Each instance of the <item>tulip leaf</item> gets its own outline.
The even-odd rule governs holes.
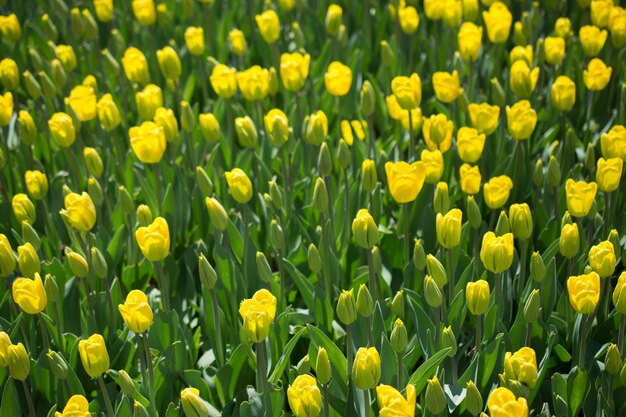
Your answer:
[[[412,375],[407,384],[415,384],[417,395],[426,387],[427,379],[431,378],[435,373],[437,368],[446,358],[451,349],[452,348],[444,348],[433,355],[420,365],[416,371]]]
[[[247,362],[247,352],[243,345],[239,345],[233,352],[226,365],[219,370],[215,377],[215,386],[220,400],[223,405],[227,404],[234,396],[242,369]]]
[[[281,356],[276,364],[272,373],[269,378],[269,380],[272,384],[276,384],[279,380],[283,373],[285,369],[290,363],[290,356],[296,344],[299,339],[307,330],[307,328],[303,328],[295,334],[289,341],[284,348]]]
[[[14,382],[13,378],[8,378],[3,391],[1,404],[0,405],[0,415],[5,416],[18,416],[22,415],[20,406],[21,402],[20,398],[18,396]]]
[[[339,376],[343,385],[346,385],[348,377],[347,372],[347,360],[339,348],[318,328],[309,324],[307,327],[312,343],[310,349],[313,347],[316,353],[319,347],[324,347],[328,353],[329,359],[333,367],[333,374],[337,373]]]
[[[590,389],[588,374],[582,369],[578,367],[574,367],[567,377],[567,394],[569,411],[569,415],[572,417],[577,416],[582,405]]]

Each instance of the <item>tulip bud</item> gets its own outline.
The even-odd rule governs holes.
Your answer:
[[[136,401],[134,403],[134,410],[133,417],[149,417],[149,414],[146,408],[140,403]]]
[[[318,274],[321,269],[321,258],[316,246],[312,243],[308,246],[307,257],[309,267],[313,273]]]
[[[436,308],[442,305],[443,297],[441,291],[434,280],[430,275],[426,275],[424,279],[424,296],[427,302],[431,307]]]
[[[408,343],[408,336],[406,328],[402,320],[398,318],[394,323],[390,338],[390,342],[392,347],[396,353],[402,353],[406,350]]]
[[[530,274],[534,281],[540,283],[544,279],[546,272],[546,268],[543,259],[539,253],[540,252],[534,252],[531,256],[530,269]]]
[[[392,312],[395,316],[400,318],[404,317],[405,305],[404,295],[402,290],[399,290],[395,295],[392,301],[391,308]]]
[[[343,290],[339,297],[338,304],[337,302],[336,312],[339,319],[343,324],[348,325],[354,322],[356,319],[357,312],[356,311],[356,305],[353,293],[353,289],[349,290],[350,291]]]
[[[307,374],[310,372],[311,368],[310,362],[309,355],[307,354],[299,361],[296,367],[296,371],[298,375],[302,375]]]
[[[60,353],[50,350],[49,349],[46,355],[51,370],[55,377],[60,380],[66,380],[67,376],[68,368],[68,364]]]
[[[58,296],[58,287],[56,281],[56,280],[52,275],[48,274],[46,274],[44,281],[44,287],[46,294],[47,298],[51,301],[56,301],[56,300]]]
[[[76,277],[81,278],[86,277],[89,271],[89,267],[86,260],[79,253],[71,251],[71,248],[66,248],[66,258],[72,272]]]
[[[18,254],[18,265],[21,273],[26,277],[33,278],[35,274],[40,272],[41,268],[40,261],[39,257],[34,247],[29,243],[25,243],[17,248]]]
[[[221,132],[219,123],[217,119],[214,114],[210,113],[199,114],[198,119],[202,135],[207,141],[212,143],[219,141]]]
[[[106,72],[114,76],[118,75],[120,71],[120,65],[118,61],[114,58],[108,49],[101,50],[101,56],[105,59],[103,60],[104,64],[104,68]]]
[[[421,239],[415,239],[414,249],[413,254],[413,261],[414,265],[417,269],[422,270],[426,267],[426,255],[423,247],[423,243]]]
[[[433,207],[436,213],[444,214],[448,212],[450,203],[449,200],[448,187],[447,183],[443,182],[438,182],[434,193],[433,202]]]
[[[448,326],[443,329],[442,335],[441,344],[442,349],[451,348],[451,349],[447,356],[452,358],[457,352],[457,347],[458,349],[456,337],[454,334],[451,326]]]
[[[196,169],[196,180],[199,188],[203,196],[207,197],[211,195],[213,190],[213,184],[211,180],[206,172],[202,167],[198,166]]]
[[[142,204],[137,207],[137,209],[136,213],[138,225],[142,227],[145,227],[151,224],[153,220],[153,217],[150,209],[147,205],[143,204]]]
[[[275,96],[278,91],[279,87],[278,76],[275,68],[270,66],[269,71],[269,84],[268,89],[269,93],[271,96]]]
[[[103,163],[96,149],[91,147],[85,147],[83,152],[87,169],[90,175],[94,177],[98,178],[102,175],[103,169]]]
[[[343,10],[340,6],[335,4],[331,4],[328,8],[325,20],[325,24],[327,32],[331,37],[337,37],[340,27],[342,23],[342,14]]]
[[[317,357],[315,368],[316,375],[319,382],[323,384],[329,384],[332,374],[331,370],[331,366],[328,355],[326,351],[323,347],[319,347]]]
[[[534,167],[533,176],[533,184],[538,187],[540,187],[543,183],[544,178],[543,167],[543,162],[541,159],[537,159]]]
[[[104,199],[103,191],[97,179],[93,178],[89,178],[87,186],[88,192],[92,200],[95,205],[99,206],[103,203]]]
[[[217,280],[217,276],[216,272],[210,264],[202,252],[199,256],[199,275],[202,286],[208,289],[213,289],[215,285]]]
[[[257,251],[256,254],[256,262],[257,270],[259,277],[262,281],[268,283],[272,281],[273,273],[265,255],[261,252]]]
[[[572,258],[578,254],[580,244],[578,227],[576,223],[571,224],[566,224],[562,229],[559,242],[560,244],[560,250],[561,254],[567,258]]]
[[[366,117],[371,115],[375,110],[376,98],[376,94],[374,89],[371,83],[367,80],[363,82],[359,97],[360,99],[360,110],[362,115]],[[373,140],[371,137],[367,140]]]
[[[106,278],[108,274],[108,266],[104,257],[98,248],[92,246],[91,251],[91,264],[95,274],[102,279]]]
[[[584,164],[587,169],[591,171],[592,170],[596,167],[596,159],[594,146],[590,143],[588,145],[585,153]]]
[[[199,395],[199,390],[194,388],[185,388],[181,393],[180,398],[181,404],[186,416],[187,417],[209,417],[209,410],[207,405]]]
[[[373,312],[374,305],[371,294],[366,285],[361,283],[357,295],[356,306],[358,314],[364,317],[369,317]]]
[[[480,392],[476,386],[473,381],[469,380],[466,385],[466,392],[465,403],[467,411],[474,416],[478,415],[483,409],[483,400]]]
[[[445,269],[441,263],[436,257],[431,254],[427,254],[427,269],[428,273],[432,278],[435,282],[439,288],[443,288],[447,284],[448,280],[447,275]]]
[[[239,117],[235,119],[235,127],[238,140],[240,146],[245,147],[253,147],[257,144],[258,134],[254,123],[250,117],[246,116],[247,117]]]
[[[133,381],[125,370],[121,370],[118,372],[119,378],[119,384],[121,392],[128,397],[132,398],[134,396],[135,390],[134,382]]]
[[[504,107],[506,104],[506,94],[497,77],[493,77],[490,81],[492,89],[492,97],[493,103],[499,107]]]
[[[497,236],[502,236],[506,234],[511,232],[509,219],[505,211],[503,210],[502,210],[499,215],[498,220],[496,224],[495,232]]]
[[[625,363],[622,368],[619,376],[622,386],[626,386],[626,363]]]
[[[482,218],[479,207],[475,200],[473,196],[469,195],[467,199],[467,203],[468,221],[471,228],[475,229],[479,228],[482,223]]]
[[[51,62],[51,74],[55,84],[57,88],[62,89],[65,85],[67,81],[67,76],[66,71],[61,62],[57,59],[53,59]]]
[[[83,23],[84,35],[87,40],[94,40],[98,38],[98,26],[94,18],[89,9],[83,9],[81,13],[82,13],[82,19]]]
[[[320,147],[318,157],[318,170],[319,174],[323,176],[329,176],[332,172],[332,159],[327,143],[323,142]]]
[[[11,345],[7,348],[8,364],[10,374],[13,379],[21,381],[25,381],[30,372],[30,359],[22,342],[15,345]]]
[[[25,71],[23,74],[23,77],[26,89],[30,96],[33,100],[37,100],[41,95],[41,89],[40,85],[37,81],[29,71]]]
[[[340,139],[339,145],[337,151],[337,160],[341,168],[346,169],[350,165],[351,161],[351,153],[349,147],[344,139]]]
[[[53,82],[50,78],[44,71],[41,71],[37,74],[39,75],[40,83],[44,97],[51,99],[57,94],[57,89]]]
[[[445,396],[443,389],[440,384],[439,380],[436,375],[431,379],[427,380],[427,384],[425,397],[427,409],[434,415],[440,414],[444,411],[446,407],[446,403]]]
[[[47,13],[42,15],[41,19],[43,26],[44,32],[48,41],[56,42],[58,38],[58,30],[56,26],[52,21]]]
[[[304,34],[298,22],[293,22],[291,27],[293,35],[294,40],[298,49],[304,49],[306,41],[305,35]]]
[[[284,201],[283,192],[280,186],[273,180],[269,182],[269,188],[271,199],[273,204],[277,210],[281,210],[284,205]]]
[[[560,185],[561,179],[561,170],[560,165],[558,161],[555,157],[551,155],[549,159],[547,173],[547,182],[550,187],[556,187]]]
[[[134,203],[132,197],[124,186],[119,186],[118,188],[120,201],[122,209],[125,214],[130,214],[134,209]]]
[[[618,259],[621,255],[621,247],[620,238],[617,230],[615,229],[611,229],[607,240],[613,245],[613,247],[616,259]]]
[[[195,118],[192,109],[187,101],[181,101],[180,105],[181,121],[181,125],[182,129],[188,132],[192,131],[195,124]]]
[[[527,323],[531,323],[537,320],[541,311],[541,299],[539,290],[535,288],[531,293],[527,299],[523,310],[524,318]]]
[[[562,216],[561,223],[561,228],[565,227],[565,225],[570,225],[573,223],[572,218],[569,212],[570,211],[565,211],[564,215]]]
[[[38,132],[37,128],[32,117],[28,112],[24,110],[20,110],[18,114],[18,131],[20,139],[24,144],[30,145],[34,143],[37,138]]]
[[[211,225],[220,231],[223,232],[226,228],[228,224],[228,216],[223,206],[214,198],[210,197],[206,197],[205,202],[210,217]]]
[[[377,272],[381,271],[381,262],[380,251],[378,247],[374,246],[371,250],[373,270]]]
[[[84,33],[84,26],[82,17],[78,8],[72,8],[70,16],[70,27],[76,38],[82,38]]]
[[[37,252],[41,246],[41,241],[37,233],[31,225],[27,222],[22,222],[22,241],[25,243],[30,243]]]
[[[375,189],[378,183],[378,179],[377,175],[376,166],[374,160],[367,159],[363,161],[361,169],[362,175],[362,183],[363,189],[370,193]]]
[[[381,369],[380,356],[375,347],[366,348],[362,347],[356,353],[352,367],[352,380],[357,389],[366,390],[373,389],[378,383],[380,379]]]
[[[388,42],[384,40],[380,42],[381,57],[381,61],[382,61],[384,66],[388,67],[392,67],[394,63],[395,59],[395,55],[392,49],[388,43]]]
[[[315,210],[319,213],[325,212],[328,208],[328,195],[326,185],[322,177],[318,177],[315,184],[313,196],[313,203]]]
[[[605,358],[605,369],[609,375],[615,375],[620,372],[621,362],[622,364],[621,355],[618,346],[615,344],[611,343],[608,348]]]
[[[269,233],[270,242],[273,248],[278,251],[282,251],[285,246],[284,233],[282,227],[278,224],[277,220],[273,219],[270,224]]]

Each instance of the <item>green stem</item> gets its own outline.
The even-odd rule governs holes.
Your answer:
[[[158,170],[158,163],[153,163],[155,164],[151,164],[153,174],[156,187],[157,199],[157,210],[159,215],[163,214],[161,210],[162,200],[162,189],[160,177]]]
[[[322,242],[323,262],[322,267],[324,278],[324,284],[326,296],[328,299],[332,299],[332,288],[330,266],[330,243],[329,232],[324,213],[320,213],[320,221],[322,228]]]
[[[49,339],[48,341],[49,335],[41,313],[37,314],[37,319],[39,323],[42,333],[42,340],[45,354],[46,353],[47,353],[49,349]]]
[[[482,315],[478,315],[477,317],[476,315],[476,323],[475,336],[476,340],[475,342],[477,355],[481,353],[482,341]]]
[[[352,344],[352,340],[351,325],[349,324],[347,325],[346,326],[346,339],[347,367],[347,371],[348,379],[352,378],[351,377],[351,372],[353,357]]]
[[[364,391],[363,389],[364,397],[364,417],[370,417],[371,413],[371,407],[370,394],[369,389],[365,389]]]
[[[589,319],[589,315],[582,315],[581,324],[581,329],[580,350],[578,360],[578,368],[584,368],[586,349],[586,340],[588,331]]]
[[[164,311],[169,313],[170,309],[170,297],[169,280],[166,276],[160,261],[156,261],[158,262],[154,262],[154,266],[156,267],[159,278],[159,282]]]
[[[219,306],[216,292],[215,288],[210,289],[211,294],[214,326],[215,336],[216,354],[218,362],[221,368],[224,364],[224,354],[223,350],[222,341],[221,327],[219,313]]]
[[[448,304],[451,308],[455,295],[455,279],[454,268],[453,249],[452,248],[448,249],[447,248],[448,268],[449,277],[448,288]]]
[[[404,266],[408,265],[411,261],[410,256],[410,236],[409,212],[409,208],[408,203],[402,204],[402,218],[404,233],[404,256],[405,264]]]
[[[155,400],[154,377],[152,361],[152,357],[149,344],[148,338],[146,333],[141,333],[143,334],[138,335],[142,341],[143,348],[146,362],[149,380],[149,392],[150,400],[152,405],[156,406]]]
[[[140,365],[140,369],[142,376],[142,387],[144,387],[149,394],[150,397],[151,392],[149,380],[147,368],[148,368],[147,359],[143,345],[141,335],[137,333],[137,349]]]
[[[397,388],[400,392],[403,388],[403,377],[404,369],[403,360],[403,356],[401,352],[397,352],[396,354],[397,358]]]
[[[266,391],[267,379],[267,366],[265,354],[264,342],[260,342],[256,344],[257,371],[257,390],[259,393],[263,393]]]
[[[327,384],[322,384],[323,389],[323,393],[324,399],[323,397],[324,409],[324,417],[329,417],[330,412],[329,408],[328,391],[328,384],[326,383]]]
[[[408,160],[410,162],[412,162],[414,158],[415,146],[415,140],[414,136],[413,123],[412,113],[409,109],[408,113],[409,117],[409,139]]]
[[[115,414],[113,410],[112,404],[102,376],[101,375],[97,378],[102,393],[107,411],[107,415],[110,416],[114,416]]]
[[[23,379],[22,383],[27,403],[29,411],[30,417],[36,417],[36,413],[28,385],[25,379],[24,381]]]
[[[368,285],[370,290],[374,297],[375,301],[380,299],[380,296],[377,283],[376,276],[376,272],[373,260],[372,249],[367,249],[368,273]]]
[[[624,337],[624,333],[626,325],[626,315],[622,314],[620,316],[620,324],[618,336],[618,343],[617,343],[620,353],[622,353],[623,352],[622,347],[623,349]]]

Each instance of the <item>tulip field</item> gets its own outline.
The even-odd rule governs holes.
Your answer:
[[[620,0],[0,0],[0,417],[441,417],[445,416],[518,417],[626,416],[626,173],[626,3]]]

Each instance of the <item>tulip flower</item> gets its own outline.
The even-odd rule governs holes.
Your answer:
[[[236,74],[236,79],[238,87],[246,100],[252,101],[264,99],[269,93],[270,81],[270,75],[268,69],[256,65]],[[227,71],[223,67],[222,71]]]
[[[422,131],[426,145],[427,145],[428,149],[433,150],[437,149],[444,153],[451,147],[452,141],[452,136],[454,128],[454,123],[447,118],[445,114],[436,114],[431,116],[425,120],[422,126]]]
[[[269,9],[258,15],[255,16],[256,22],[262,37],[267,43],[271,44],[277,41],[280,34],[280,25],[279,18],[277,14],[274,10]]]
[[[214,67],[210,77],[211,84],[214,90],[220,97],[227,98],[231,98],[236,93],[238,80],[236,69],[222,64],[219,64]]]
[[[234,28],[229,33],[229,41],[232,49],[235,54],[239,56],[243,56],[245,54],[247,47],[245,36],[241,30]]]
[[[61,211],[68,216],[67,218],[71,226],[76,230],[85,232],[91,230],[95,224],[96,220],[96,209],[89,195],[85,191],[82,194],[70,193],[65,196],[64,203],[65,209]]]
[[[421,81],[418,75],[414,73],[410,77],[400,76],[396,77],[392,80],[391,87],[393,93],[400,107],[404,110],[412,110],[420,106],[422,95]]]
[[[26,242],[17,248],[18,256],[18,265],[21,273],[25,276],[31,278],[33,277],[41,271],[41,266],[39,257],[36,250],[30,242]]]
[[[147,26],[151,26],[155,24],[156,20],[156,9],[153,0],[132,0],[132,7],[134,15],[137,21],[142,25]]]
[[[173,80],[178,80],[182,71],[181,64],[180,60],[177,53],[170,45],[156,51],[157,59],[161,72],[166,79]]]
[[[366,348],[360,347],[355,356],[352,368],[352,378],[357,389],[367,390],[375,388],[379,381],[381,373],[381,363],[379,354],[375,347]]]
[[[435,184],[440,180],[443,173],[444,167],[444,162],[442,153],[438,150],[431,151],[426,149],[423,149],[420,155],[420,161],[424,163],[425,171],[426,171],[425,178],[425,182],[431,184]]]
[[[509,53],[509,57],[511,65],[518,60],[522,60],[526,62],[528,66],[533,66],[533,47],[530,45],[523,46],[519,45],[513,48]]]
[[[274,319],[276,312],[276,298],[268,291],[263,289],[256,292],[251,299],[246,299],[240,304],[239,313],[243,320],[243,329],[244,333],[249,340],[255,343],[261,343],[269,334],[270,326]]]
[[[416,399],[416,390],[413,384],[406,385],[406,398],[396,389],[391,386],[382,384],[376,387],[376,392],[381,416],[408,417],[414,417],[415,413]]]
[[[47,302],[47,296],[39,273],[34,273],[34,279],[24,278],[19,278],[14,281],[12,285],[12,296],[15,303],[27,314],[39,314],[45,309]]]
[[[13,100],[13,96],[11,92],[7,92],[3,95],[0,95],[0,127],[5,126],[9,124],[13,114],[13,109],[14,105]]]
[[[537,382],[538,376],[536,357],[535,351],[531,348],[527,347],[523,347],[514,353],[506,352],[504,362],[504,377],[509,380],[518,381],[532,389]]]
[[[172,109],[168,109],[163,107],[159,107],[156,111],[154,115],[154,123],[162,128],[163,133],[165,137],[166,142],[173,142],[178,136],[179,130],[178,121],[174,112]],[[144,139],[146,139],[150,136],[145,136]]]
[[[273,146],[280,147],[288,141],[289,137],[289,123],[286,114],[279,109],[271,109],[264,117],[264,125],[266,134]]]
[[[13,12],[7,16],[0,16],[0,32],[2,36],[8,43],[13,44],[19,41],[22,34],[22,30],[21,25],[17,17]]]
[[[27,351],[22,343],[17,343],[17,344],[8,346],[7,349],[8,365],[11,378],[21,381],[25,381],[30,373],[30,358]]]
[[[395,163],[389,162],[385,163],[385,169],[388,182],[389,190],[392,196],[397,203],[408,203],[416,199],[424,183],[426,174],[424,163],[420,161],[409,164],[403,161]]]
[[[151,262],[157,262],[162,260],[168,256],[170,248],[170,235],[167,221],[161,217],[156,217],[151,225],[140,227],[134,232],[139,247],[144,256]]]
[[[593,91],[600,91],[606,88],[610,80],[612,72],[612,68],[607,66],[601,59],[594,58],[588,63],[587,68],[583,72],[583,81],[588,90]]]
[[[356,303],[354,296],[354,289],[347,290],[349,291],[344,290],[340,293],[336,309],[337,316],[343,324],[348,325],[354,322],[357,318]]]
[[[415,7],[411,6],[404,7],[400,7],[397,14],[400,25],[402,32],[408,35],[414,34],[416,32],[419,25],[419,16]]]
[[[450,103],[454,101],[463,93],[463,89],[461,88],[458,76],[458,72],[456,70],[451,73],[445,72],[435,72],[432,77],[432,82],[435,93],[438,100],[444,103]]]
[[[466,127],[461,127],[457,133],[457,139],[456,143],[459,156],[465,163],[476,163],[480,158],[484,148],[486,137],[485,133],[480,133],[477,129]]]
[[[565,224],[562,229],[559,241],[560,253],[567,258],[571,258],[577,255],[579,248],[579,235],[578,226],[575,222],[571,224]]]
[[[38,132],[37,127],[32,117],[28,112],[24,110],[20,110],[18,113],[18,117],[17,121],[18,125],[18,132],[20,137],[20,141],[28,145],[33,144],[37,138]]]
[[[505,43],[509,37],[512,21],[512,15],[504,3],[498,1],[492,3],[488,11],[483,11],[483,18],[489,39],[493,43]]]
[[[613,292],[612,299],[614,305],[617,311],[622,314],[626,314],[626,272],[622,272],[619,277],[617,283]]]
[[[537,120],[537,114],[528,100],[521,100],[510,107],[506,106],[507,124],[507,128],[510,135],[517,140],[524,140],[529,138],[532,134],[536,126]]]
[[[617,190],[619,186],[622,174],[623,166],[623,161],[619,158],[608,158],[610,159],[599,158],[597,162],[596,181],[599,189],[604,192],[612,192]]]
[[[98,118],[103,129],[107,131],[111,131],[115,129],[121,123],[121,119],[119,110],[111,94],[107,93],[102,96],[97,102],[96,106],[97,114]]]
[[[490,291],[489,283],[484,280],[479,280],[474,282],[467,282],[465,295],[467,307],[471,314],[478,316],[486,313],[489,305]]]
[[[309,74],[310,59],[310,55],[308,54],[303,55],[297,51],[293,53],[282,53],[280,61],[280,75],[284,88],[290,91],[298,91],[302,89]]]
[[[493,177],[484,185],[483,189],[485,202],[489,208],[494,209],[500,208],[505,204],[509,197],[513,184],[510,178],[505,175]]]
[[[536,86],[540,71],[538,67],[531,69],[528,63],[524,60],[516,60],[511,66],[510,71],[509,84],[512,91],[521,99],[526,99],[530,97]]]
[[[154,84],[148,84],[142,91],[138,91],[135,95],[135,101],[140,119],[145,120],[152,120],[157,109],[163,106],[163,94],[161,88]]]
[[[365,249],[370,249],[378,243],[378,228],[373,218],[369,213],[367,209],[360,209],[352,223],[352,231],[357,245]]]
[[[509,233],[502,236],[497,236],[492,232],[487,232],[483,237],[480,255],[480,258],[486,269],[496,274],[507,270],[512,264],[514,248],[513,241],[513,234]]]
[[[143,333],[153,324],[153,313],[148,301],[146,294],[140,290],[133,290],[128,293],[124,304],[118,305],[118,309],[127,326],[135,333]]]
[[[147,60],[142,51],[134,47],[129,47],[125,52],[122,58],[122,65],[126,76],[129,81],[143,85],[147,85],[150,81],[150,77]]]
[[[57,112],[52,115],[48,122],[48,127],[53,140],[60,146],[66,148],[70,147],[73,143],[75,141],[76,135],[74,123],[72,119],[68,114],[61,112]]]
[[[82,364],[85,371],[90,377],[95,378],[99,377],[109,369],[109,357],[104,339],[100,334],[95,333],[87,339],[81,340],[78,344],[78,348]]]
[[[237,202],[243,204],[247,203],[252,197],[253,190],[252,189],[252,185],[250,180],[243,170],[235,167],[233,170],[225,172],[225,176],[229,187],[230,193]]]
[[[93,88],[89,86],[79,85],[71,90],[70,96],[66,99],[66,103],[71,107],[73,112],[81,122],[89,121],[96,117],[96,107],[97,99]]]
[[[501,387],[492,391],[488,398],[487,405],[490,415],[494,417],[528,417],[528,407],[526,399],[522,397],[516,399],[515,394],[507,388]]]
[[[544,51],[546,62],[551,65],[556,65],[560,64],[563,60],[565,53],[565,40],[560,37],[553,37],[551,36],[544,39]]]
[[[333,61],[329,66],[324,76],[325,87],[329,94],[339,97],[347,94],[351,88],[352,82],[352,72],[349,67],[337,61]]]
[[[616,257],[613,245],[610,241],[603,241],[598,244],[591,247],[589,251],[589,263],[592,269],[602,278],[607,278],[611,276],[615,270],[616,262]]]
[[[567,207],[570,214],[575,217],[585,217],[591,209],[597,192],[597,184],[594,182],[575,181],[571,178],[566,181],[565,187]]]
[[[425,0],[423,5],[425,13],[428,19],[433,20],[439,20],[443,18],[445,3],[439,0]]]
[[[134,153],[141,162],[148,164],[158,163],[162,158],[166,148],[166,139],[164,129],[156,123],[149,121],[145,121],[139,126],[134,126],[129,129],[130,143],[132,149]]]
[[[559,76],[553,83],[551,89],[551,103],[556,109],[563,112],[571,110],[576,101],[576,85],[568,76]]]
[[[466,61],[470,61],[475,62],[478,58],[482,43],[483,28],[478,26],[471,22],[464,22],[458,32],[458,38],[459,52],[462,58]]]
[[[450,249],[460,244],[462,224],[462,214],[461,210],[454,208],[446,213],[445,215],[438,213],[436,217],[436,231],[438,242],[443,248]]]
[[[57,45],[54,51],[56,58],[62,65],[64,70],[68,72],[72,71],[76,68],[77,64],[77,59],[74,51],[71,45]]]
[[[482,177],[478,166],[472,166],[466,163],[461,166],[459,171],[460,175],[460,182],[462,191],[468,195],[472,195],[477,194],[480,190],[481,181]]]
[[[91,413],[89,411],[89,404],[87,400],[84,396],[80,395],[74,395],[69,398],[62,412],[55,412],[55,417],[91,417]]]
[[[592,314],[595,310],[600,298],[600,276],[595,272],[590,272],[590,273],[577,276],[570,276],[567,281],[567,286],[570,304],[577,313],[586,314]]]
[[[533,227],[533,218],[529,207],[527,203],[520,204],[512,204],[509,209],[509,216],[511,229],[515,238],[524,240],[531,238]]]
[[[330,4],[327,10],[325,18],[325,24],[326,30],[329,35],[333,37],[337,37],[342,21],[343,10],[340,5],[334,4]]]
[[[180,395],[180,401],[184,412],[187,417],[209,417],[209,409],[205,402],[200,396],[200,392],[197,388],[184,388]]]
[[[13,59],[9,58],[5,58],[0,61],[0,80],[3,86],[8,90],[12,90],[18,86],[20,73],[17,64]]]
[[[219,141],[220,136],[221,132],[220,126],[218,121],[214,114],[210,113],[205,113],[198,116],[201,133],[205,140],[212,143]]]
[[[493,106],[486,103],[477,104],[472,102],[468,107],[468,109],[472,125],[479,133],[483,133],[487,135],[491,135],[496,130],[500,113],[500,108],[497,106]]]
[[[556,35],[564,39],[566,39],[569,37],[571,29],[571,22],[569,18],[563,17],[561,17],[556,20],[554,27],[554,31]]]
[[[184,36],[186,45],[188,50],[191,55],[198,56],[202,55],[205,49],[204,33],[204,29],[202,27],[190,26],[185,31]]]
[[[15,260],[15,256],[10,243],[7,238],[4,234],[0,234],[0,277],[6,277],[14,271],[16,264]]]
[[[317,417],[321,410],[322,400],[321,393],[317,385],[317,381],[311,376],[306,374],[297,376],[292,384],[287,389],[288,402],[292,412],[297,417]]]
[[[604,158],[620,158],[624,161],[626,161],[626,128],[621,125],[615,125],[606,133],[602,134],[601,139],[601,148]]]

